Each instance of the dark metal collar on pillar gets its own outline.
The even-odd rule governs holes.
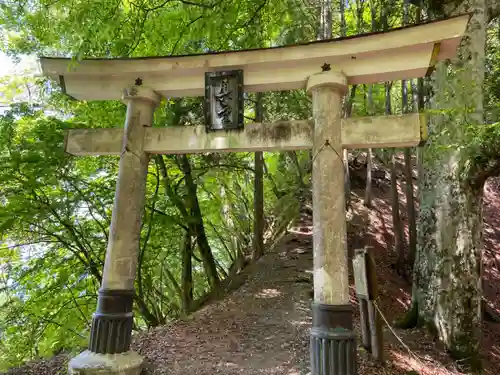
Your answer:
[[[111,290],[101,289],[98,293],[98,301],[96,313],[94,314],[92,322],[90,339],[88,348],[91,352],[103,354],[113,354],[127,352],[130,347],[133,322],[133,315],[132,311],[134,290]]]
[[[312,303],[312,310],[313,326],[311,330],[311,353],[311,365],[312,375],[357,375],[356,357],[357,353],[356,348],[356,336],[353,330],[353,313],[351,305],[330,305],[318,303]]]

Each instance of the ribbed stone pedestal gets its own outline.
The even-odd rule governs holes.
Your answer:
[[[132,311],[133,305],[133,290],[109,290],[101,289],[99,292],[97,310],[93,317],[88,350],[94,353],[101,354],[114,354],[127,352],[130,346],[133,323],[133,315]]]
[[[310,345],[311,351],[311,366],[312,374],[317,375],[352,375],[356,374],[356,338],[354,332],[345,330],[337,329],[313,328],[311,331]]]
[[[349,305],[332,305],[317,303],[312,303],[312,309],[313,325],[310,335],[310,342],[311,364],[312,375],[353,375],[357,374],[357,359],[356,336],[353,330],[353,320],[352,307]]]

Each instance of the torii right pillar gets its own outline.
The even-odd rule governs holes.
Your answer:
[[[314,126],[312,183],[313,187],[313,237],[314,259],[314,301],[312,305],[312,325],[310,342],[312,375],[353,375],[357,373],[356,362],[356,338],[353,328],[353,310],[349,300],[348,260],[346,241],[346,225],[344,187],[344,169],[342,157],[341,121],[342,107],[342,99],[348,89],[347,79],[341,71],[332,69],[310,76],[307,85],[307,92],[312,95]]]

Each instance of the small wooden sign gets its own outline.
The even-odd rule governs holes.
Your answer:
[[[204,102],[206,131],[227,130],[233,130],[243,128],[244,119],[243,114],[244,109],[243,92],[243,70],[233,70],[231,71],[225,71],[209,72],[205,73],[205,104]]]
[[[363,249],[356,249],[353,259],[353,269],[355,282],[356,294],[360,297],[372,300],[376,299],[378,292],[374,261],[371,257],[368,250],[365,248]]]
[[[361,297],[369,299],[369,294],[367,273],[366,254],[364,249],[355,250],[355,254],[353,258],[353,269],[355,282],[356,294]]]
[[[358,299],[360,310],[360,323],[362,334],[362,341],[363,345],[371,354],[373,358],[380,362],[384,362],[383,341],[383,334],[380,316],[376,310],[375,300],[378,294],[378,290],[375,267],[375,263],[368,247],[363,249],[357,249],[353,258],[353,264],[356,292]]]

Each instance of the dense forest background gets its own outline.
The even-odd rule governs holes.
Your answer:
[[[425,147],[403,150],[408,171],[411,175],[412,159],[417,158],[418,195],[413,198],[413,185],[407,188],[409,235],[403,233],[396,189],[395,152],[391,150],[351,150],[344,155],[346,163],[365,153],[370,176],[372,160],[392,166],[393,214],[398,260],[396,267],[413,282],[413,305],[399,324],[405,328],[423,324],[435,332],[454,356],[474,360],[479,348],[482,313],[481,275],[482,227],[482,189],[487,178],[500,174],[500,6],[495,0],[427,1],[420,8],[398,0],[59,0],[0,1],[0,48],[15,59],[27,55],[74,56],[75,62],[84,57],[124,57],[184,54],[282,45],[388,29],[472,11],[469,30],[456,60],[440,63],[430,78],[351,87],[345,101],[345,116],[426,111],[430,116],[430,139]],[[55,83],[30,73],[2,77],[0,136],[0,371],[34,358],[50,356],[64,350],[78,350],[85,345],[101,279],[118,166],[117,157],[74,158],[63,152],[64,130],[79,127],[121,127],[125,119],[125,106],[119,102],[85,102],[66,97]],[[150,163],[135,298],[135,330],[141,330],[165,324],[198,309],[209,299],[230,289],[240,269],[274,245],[299,212],[300,202],[307,197],[311,174],[310,152],[210,154],[153,157]],[[247,122],[311,118],[310,100],[303,90],[245,95]],[[186,126],[203,123],[202,98],[163,100],[155,114],[154,126]],[[365,205],[371,205],[371,178],[367,178]]]

